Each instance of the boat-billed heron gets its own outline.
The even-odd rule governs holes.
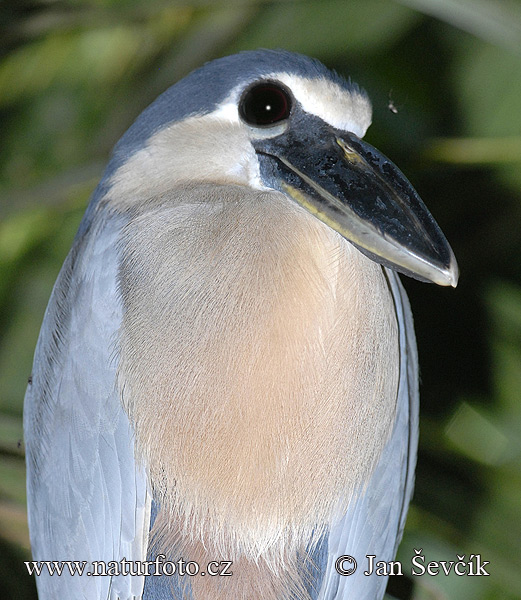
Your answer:
[[[418,426],[417,360],[411,313],[396,271],[442,285],[456,285],[458,274],[454,255],[438,226],[405,176],[390,160],[362,139],[371,120],[371,105],[363,90],[313,60],[285,51],[246,52],[213,61],[180,80],[146,109],[120,140],[91,201],[53,291],[40,334],[25,404],[29,521],[34,560],[86,561],[84,574],[49,575],[46,566],[37,580],[40,600],[166,600],[283,600],[378,599],[383,596],[387,577],[363,575],[367,554],[385,562],[393,559],[400,539],[413,486]],[[347,577],[351,556],[360,567]]]

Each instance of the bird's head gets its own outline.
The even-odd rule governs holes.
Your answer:
[[[327,69],[317,61],[288,52],[262,50],[242,53],[213,61],[192,73],[161,95],[137,120],[119,142],[102,185],[104,199],[122,208],[166,192],[179,184],[207,182],[244,185],[263,190],[277,190],[325,223],[373,260],[424,281],[457,286],[458,268],[453,252],[439,227],[406,177],[387,157],[362,139],[371,121],[371,106],[367,96],[359,87]]]

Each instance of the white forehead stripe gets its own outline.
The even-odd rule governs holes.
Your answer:
[[[261,78],[279,81],[288,87],[305,111],[318,117],[338,129],[354,133],[359,137],[363,137],[371,123],[372,111],[370,102],[365,94],[355,89],[347,90],[336,83],[326,78],[305,78],[293,74],[281,73],[272,73]],[[234,89],[232,93],[213,114],[216,118],[224,118],[233,122],[238,120],[237,105],[241,94],[247,85],[241,84],[241,86]]]
[[[326,78],[314,79],[303,78],[298,76],[281,73],[274,75],[274,78],[283,83],[288,87],[306,112],[315,115],[336,128],[354,133],[359,137],[363,137],[371,123],[372,112],[370,103],[367,97],[356,89],[347,90],[336,83]]]

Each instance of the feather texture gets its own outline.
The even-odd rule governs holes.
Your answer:
[[[121,304],[117,290],[117,257],[113,251],[121,228],[121,218],[108,220],[101,219],[83,236],[78,238],[59,275],[45,317],[36,351],[32,381],[26,393],[24,419],[27,460],[28,508],[33,558],[37,560],[87,561],[144,560],[148,534],[149,504],[145,471],[135,460],[133,434],[127,415],[123,411],[115,383],[116,366],[114,342],[121,317]],[[94,600],[140,598],[143,586],[143,577],[72,577],[66,568],[62,576],[49,576],[45,569],[37,581],[40,600],[63,598]]]

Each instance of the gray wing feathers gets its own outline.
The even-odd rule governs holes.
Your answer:
[[[365,491],[354,497],[341,521],[331,529],[329,537],[328,562],[323,582],[318,596],[319,600],[378,600],[383,597],[388,577],[363,574],[367,564],[366,554],[376,555],[375,560],[392,561],[402,536],[409,503],[413,492],[418,432],[418,371],[416,347],[411,312],[405,292],[395,272],[385,269],[393,296],[399,325],[400,355],[400,375],[396,419],[392,435],[384,450],[377,466]],[[335,561],[342,555],[350,555],[356,558],[358,569],[352,576],[342,576],[335,572]]]
[[[28,471],[27,479],[29,517],[34,560],[107,561],[125,559],[140,560],[145,559],[149,504],[144,470],[135,463],[132,429],[120,403],[115,384],[116,362],[113,352],[115,336],[121,319],[121,306],[117,291],[117,255],[115,251],[120,223],[101,222],[99,231],[92,231],[77,240],[57,280],[46,314],[36,351],[32,381],[26,393],[24,422]],[[141,595],[143,578],[117,577],[88,577],[70,576],[67,569],[61,577],[42,574],[37,580],[40,600],[63,598],[91,600],[119,599],[128,600]]]

